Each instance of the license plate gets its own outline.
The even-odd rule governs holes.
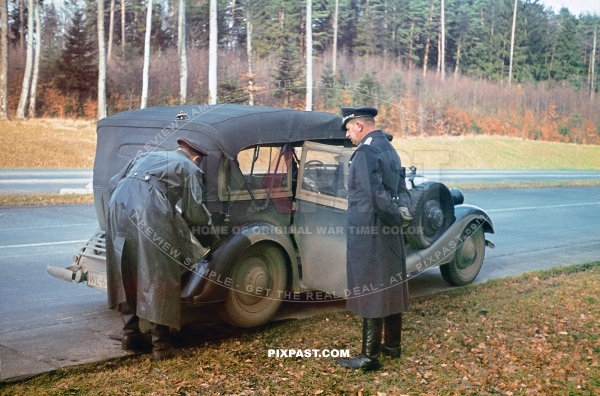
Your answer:
[[[107,278],[106,274],[89,271],[88,270],[87,279],[87,286],[90,287],[100,289],[106,291],[107,289]]]

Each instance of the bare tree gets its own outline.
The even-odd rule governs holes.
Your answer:
[[[33,47],[34,13],[30,11],[34,9],[34,0],[28,0],[28,26],[27,39],[26,62],[20,99],[17,110],[16,117],[18,119],[25,119],[25,111],[29,94],[32,73],[33,53]]]
[[[332,65],[333,75],[335,76],[337,69],[337,49],[338,31],[339,9],[339,0],[335,0],[335,6],[333,26],[334,30],[333,43]]]
[[[591,73],[590,94],[590,99],[594,100],[595,90],[595,61],[596,57],[597,39],[597,25],[594,29],[593,41],[593,45],[591,61]]]
[[[110,62],[111,58],[114,32],[114,24],[115,4],[115,0],[111,0],[110,12],[109,21],[109,34],[108,43],[107,58],[107,62]]]
[[[179,3],[178,35],[178,50],[180,81],[180,96],[179,100],[180,104],[185,104],[187,100],[187,79],[188,75],[186,47],[186,26],[185,22],[186,16],[185,0],[180,0]]]
[[[106,105],[106,53],[105,42],[104,19],[104,0],[97,0],[97,23],[98,45],[98,49],[99,53],[98,58],[99,63],[98,84],[98,119],[101,119],[107,116]]]
[[[121,37],[122,35],[121,42],[121,48],[124,53],[125,48],[126,38],[126,7],[125,0],[121,0]]]
[[[142,109],[147,107],[147,101],[148,93],[150,54],[150,40],[151,36],[152,14],[152,0],[148,0],[147,9],[146,28],[145,37],[144,52],[143,75],[143,81],[141,101],[141,107]]]
[[[19,22],[20,20],[19,31],[20,38],[19,45],[21,50],[21,54],[25,46],[25,30],[24,9],[25,7],[24,0],[19,0]]]
[[[9,114],[8,113],[8,73],[7,75],[8,67],[8,4],[7,0],[1,0],[0,5],[0,73],[0,118],[8,119]]]
[[[445,81],[445,5],[444,0],[441,0],[441,32],[440,53],[439,57],[440,59],[441,79]]]
[[[210,18],[209,49],[209,74],[208,78],[209,92],[209,104],[217,104],[218,85],[217,82],[217,64],[218,60],[217,58],[218,54],[217,50],[218,40],[217,17],[217,0],[210,0],[210,13],[209,20]]]
[[[432,34],[428,33],[425,42],[424,54],[423,67],[423,76],[426,76],[429,59],[429,51],[431,39],[431,35]],[[433,14],[435,7],[434,1],[432,1],[431,4],[430,12],[429,17],[429,21],[430,23],[433,19]]]
[[[312,19],[312,0],[307,0],[306,9],[306,79],[306,111],[312,111],[313,81],[313,64]]]
[[[512,81],[513,69],[513,62],[514,46],[516,26],[516,22],[517,10],[518,0],[515,0],[514,5],[513,19],[512,23],[511,42],[510,53],[509,68],[508,85],[510,86]]]
[[[34,10],[35,26],[35,51],[32,80],[31,85],[31,89],[29,101],[29,108],[28,113],[29,117],[35,117],[36,99],[40,65],[41,51],[41,39],[42,31],[40,13],[40,0],[35,0]]]

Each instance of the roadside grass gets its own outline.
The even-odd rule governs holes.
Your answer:
[[[450,137],[398,137],[393,140],[393,144],[399,151],[405,166],[415,165],[420,168],[471,169],[551,169],[574,170],[600,170],[600,146],[560,143],[526,140],[515,138],[479,135]],[[95,152],[96,141],[95,122],[82,120],[54,119],[35,119],[24,121],[12,121],[0,120],[0,168],[92,168]]]
[[[600,170],[600,146],[590,145],[581,145],[530,140],[516,138],[478,135],[451,137],[406,137],[396,138],[391,142],[401,155],[403,166],[415,165],[419,168],[441,169],[483,169],[518,170]]]
[[[480,395],[567,395],[599,395],[600,389],[600,262],[585,265],[566,267],[501,279],[412,300],[412,309],[404,316],[403,355],[399,360],[382,359],[381,371],[367,373],[347,370],[336,365],[333,358],[268,358],[268,349],[320,350],[349,349],[353,356],[359,352],[361,336],[361,317],[344,312],[322,314],[309,319],[272,323],[255,330],[190,348],[193,356],[155,363],[146,355],[63,369],[20,382],[0,385],[2,395],[55,395],[78,394],[113,395],[137,394],[170,395],[215,395],[219,394],[256,395]]]
[[[94,198],[92,194],[61,194],[39,193],[35,193],[33,194],[0,194],[0,206],[22,206],[45,205],[70,204],[94,204]]]
[[[95,122],[82,120],[54,119],[35,119],[23,121],[14,121],[0,120],[0,168],[92,168],[95,152],[96,143]]]

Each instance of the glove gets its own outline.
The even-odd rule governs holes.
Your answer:
[[[398,208],[401,216],[403,220],[403,226],[406,226],[413,218],[410,213],[408,208],[403,206],[399,206]]]

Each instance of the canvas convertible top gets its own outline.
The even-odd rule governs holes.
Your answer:
[[[341,116],[329,113],[266,107],[228,104],[218,105],[191,105],[149,108],[124,112],[103,119],[98,122],[98,129],[105,127],[160,128],[165,136],[182,131],[197,132],[210,138],[228,158],[234,159],[241,150],[254,145],[261,144],[295,142],[308,140],[315,141],[345,141],[345,133],[340,130]]]

